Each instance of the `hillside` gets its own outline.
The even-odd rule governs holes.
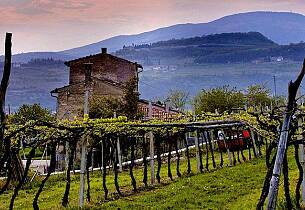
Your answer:
[[[211,35],[186,39],[178,39],[128,47],[118,51],[117,55],[140,63],[144,66],[144,70],[140,75],[140,92],[142,98],[151,99],[155,99],[165,97],[170,89],[178,89],[188,91],[192,97],[201,89],[215,87],[228,84],[235,87],[242,89],[252,84],[262,83],[266,83],[269,88],[273,89],[272,83],[269,83],[275,74],[280,84],[285,84],[294,77],[305,54],[305,44],[303,43],[292,45],[278,45],[258,32],[250,32],[248,33],[228,33]],[[31,59],[27,64],[14,64],[8,94],[7,102],[10,106],[12,112],[25,103],[38,103],[52,110],[56,110],[56,98],[50,96],[51,90],[68,84],[68,72],[62,61],[57,59]],[[280,85],[276,91],[280,94],[286,94],[286,85]],[[279,62],[269,62],[275,61],[280,57],[285,58]]]
[[[266,62],[275,60],[278,58],[282,60],[302,61],[305,54],[305,44],[303,43],[286,45],[279,45],[268,39],[268,38],[257,32],[250,32],[246,33],[230,33],[216,34],[198,37],[183,39],[174,39],[166,41],[162,41],[150,44],[135,45],[123,48],[115,53],[118,57],[123,57],[130,60],[136,61],[145,65],[158,65],[193,64],[216,63],[257,62]]]
[[[165,40],[187,38],[218,33],[243,32],[257,31],[277,43],[282,44],[297,43],[301,41],[305,41],[305,16],[296,13],[278,12],[263,12],[253,12],[236,14],[228,16],[206,23],[198,23],[194,24],[190,23],[184,24],[179,24],[155,30],[134,35],[123,35],[114,37],[95,43],[81,47],[63,51],[61,53],[77,57],[89,54],[94,54],[100,51],[100,47],[107,47],[111,51],[115,51],[121,48],[125,45],[140,44],[147,44]]]
[[[55,59],[67,60],[100,52],[100,47],[107,47],[111,53],[118,50],[124,46],[129,46],[133,44],[148,44],[160,41],[175,39],[187,38],[212,34],[239,32],[245,32],[256,31],[261,33],[265,36],[277,43],[282,44],[298,43],[301,41],[305,41],[305,16],[296,13],[278,12],[250,12],[231,15],[206,23],[195,23],[179,24],[167,27],[161,28],[151,31],[138,34],[128,35],[121,35],[117,36],[84,46],[79,47],[58,52],[38,52],[18,54],[14,56],[14,62],[26,62],[33,58],[46,58],[51,57]]]

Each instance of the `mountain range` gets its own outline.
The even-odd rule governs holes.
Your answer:
[[[285,60],[296,61],[303,61],[305,54],[305,43],[282,45],[277,44],[260,33],[258,32],[253,32],[239,33],[226,33],[209,35],[198,37],[175,39],[148,44],[135,45],[125,47],[114,54],[118,56],[145,65],[167,65],[192,64],[221,63],[225,64],[229,63],[268,62],[277,60],[281,61]]]
[[[297,13],[279,12],[268,12],[260,11],[258,12],[250,12],[231,15],[206,23],[195,23],[179,24],[167,27],[157,29],[152,31],[131,35],[123,35],[117,36],[94,43],[84,46],[57,52],[35,52],[19,54],[14,56],[14,62],[26,62],[33,58],[49,58],[51,57],[55,59],[60,58],[63,60],[67,60],[98,53],[102,47],[107,47],[111,53],[123,48],[123,46],[146,44],[173,39],[187,38],[212,34],[236,32],[247,32],[254,31],[262,34],[276,43],[281,44],[297,43],[305,40],[305,16]]]

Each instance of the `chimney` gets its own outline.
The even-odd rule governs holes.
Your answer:
[[[101,48],[102,55],[103,54],[107,54],[107,48]]]

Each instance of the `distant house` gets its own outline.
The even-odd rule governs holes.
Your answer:
[[[283,56],[278,56],[276,57],[270,57],[270,61],[273,62],[282,62],[284,60]]]
[[[122,97],[125,84],[132,77],[138,77],[139,68],[140,69],[144,68],[142,66],[136,63],[108,54],[106,48],[102,48],[102,52],[98,54],[80,58],[66,62],[65,65],[69,67],[69,83],[67,86],[61,87],[51,91],[52,96],[57,97],[57,119],[72,119],[76,116],[80,116],[84,108],[85,80],[85,64],[88,63],[92,64],[92,69],[89,75],[91,79],[89,87],[90,97],[101,96],[105,96]]]
[[[178,111],[170,108],[169,106],[163,105],[156,103],[152,102],[151,105],[151,116],[149,116],[150,114],[150,105],[149,101],[142,99],[140,99],[138,105],[138,110],[141,115],[142,113],[143,119],[149,119],[149,117],[151,117],[155,119],[168,119],[175,118],[178,114],[182,113]]]

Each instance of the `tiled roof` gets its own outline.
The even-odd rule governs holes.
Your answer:
[[[69,67],[70,67],[70,64],[76,62],[83,60],[97,57],[102,56],[107,56],[111,58],[112,59],[114,59],[129,63],[138,65],[139,68],[144,68],[141,65],[119,57],[106,53],[98,53],[100,54],[96,54],[83,57],[68,61],[65,62],[65,65]]]

